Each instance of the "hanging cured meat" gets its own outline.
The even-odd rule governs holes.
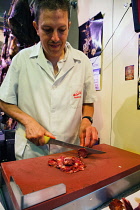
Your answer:
[[[34,28],[32,23],[34,18],[34,16],[28,3],[28,0],[16,0],[12,6],[12,8],[10,12],[9,23],[9,25],[13,35],[17,38],[20,45],[21,46],[24,48],[24,47],[28,47],[33,45],[39,41],[39,38]]]

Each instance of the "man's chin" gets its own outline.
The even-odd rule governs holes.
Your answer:
[[[53,58],[54,56],[54,58],[59,57],[57,58],[61,57],[61,53],[60,52],[52,51],[48,53],[47,54],[48,59],[49,57]]]

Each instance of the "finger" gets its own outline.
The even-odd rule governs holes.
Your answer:
[[[80,146],[85,146],[85,135],[82,133],[80,137]]]
[[[40,144],[39,139],[37,139],[31,138],[33,139],[28,139],[28,140],[37,146],[41,145]]]
[[[90,143],[90,147],[91,147],[97,143],[98,141],[98,134],[97,130],[93,130],[95,131],[92,131],[92,138]]]
[[[91,142],[92,138],[92,134],[91,129],[90,127],[86,129],[86,134],[85,141],[85,145],[86,147],[90,147]]]
[[[44,146],[45,145],[44,138],[40,138],[42,139],[39,139],[39,145],[37,146]]]
[[[90,143],[90,148],[91,148],[96,144],[98,140],[96,139],[92,139]]]
[[[56,137],[51,133],[47,131],[44,133],[44,136],[49,137],[53,139],[56,139]]]

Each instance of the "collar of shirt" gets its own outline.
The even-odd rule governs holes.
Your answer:
[[[58,80],[58,74],[60,78],[63,75],[72,68],[75,64],[74,64],[76,61],[81,62],[81,58],[79,53],[77,53],[77,49],[76,51],[67,41],[66,44],[65,48],[66,50],[65,57],[58,62],[58,65],[59,71],[57,75],[54,74],[54,70],[51,62],[45,58],[42,46],[40,41],[38,44],[34,45],[34,46],[31,53],[30,54],[30,59],[32,59],[37,58],[37,62],[41,67],[42,68],[46,71],[45,69],[47,69],[47,72],[51,77],[54,81],[57,77]],[[48,63],[48,67],[50,68],[46,68],[46,62]],[[50,70],[48,73],[48,69]],[[70,55],[70,56],[67,55],[71,54]],[[64,62],[67,61],[69,62]]]
[[[38,57],[40,53],[40,48],[42,51],[42,47],[41,42],[39,42],[35,45],[34,46],[34,47],[30,55],[30,58]],[[80,55],[75,52],[77,51],[73,51],[72,55],[74,60],[78,60],[81,61],[81,59]],[[66,41],[66,47],[65,45],[66,52],[70,50],[73,50],[73,48],[68,41],[67,43]],[[64,58],[61,60],[66,60],[66,59],[68,55],[68,53],[66,53]]]
[[[68,49],[65,45],[65,53],[64,58],[57,62],[59,63],[57,63],[58,69],[58,73],[56,75],[54,74],[55,79],[60,72],[63,67],[65,62],[66,62],[68,55]]]
[[[49,68],[49,69],[52,73],[55,79],[57,77],[63,67],[65,62],[66,62],[68,55],[68,50],[66,46],[65,47],[65,53],[64,58],[59,61],[58,62],[57,64],[58,68],[58,72],[56,75],[54,72],[53,66],[51,62],[47,59],[46,60],[48,64]],[[42,48],[42,52],[43,54],[43,50]]]

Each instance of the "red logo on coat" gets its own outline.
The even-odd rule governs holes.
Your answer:
[[[76,98],[81,98],[81,96],[82,92],[80,91],[75,91],[77,92],[73,94],[73,97]]]

